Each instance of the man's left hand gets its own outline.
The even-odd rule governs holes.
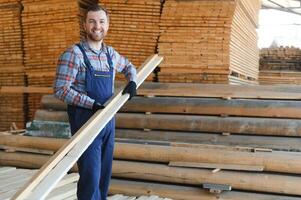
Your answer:
[[[130,81],[126,86],[123,91],[122,94],[128,93],[130,95],[129,100],[134,96],[136,95],[136,88],[137,86],[135,82],[134,81]]]

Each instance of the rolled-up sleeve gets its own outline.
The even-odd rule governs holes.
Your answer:
[[[80,60],[78,55],[75,53],[73,48],[69,48],[61,55],[58,61],[56,76],[54,84],[54,90],[55,94],[54,95],[68,104],[82,107],[91,109],[93,105],[94,101],[94,100],[89,97],[84,93],[80,91],[78,91],[73,88],[73,84],[77,81],[76,78],[79,71],[80,64]]]

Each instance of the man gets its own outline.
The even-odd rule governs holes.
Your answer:
[[[82,41],[78,44],[74,45],[66,50],[59,59],[54,89],[55,91],[55,96],[69,104],[67,109],[72,135],[98,110],[104,108],[104,103],[113,95],[115,71],[123,73],[129,82],[122,93],[129,93],[131,99],[136,93],[136,69],[126,58],[122,56],[111,47],[105,45],[103,41],[109,28],[109,18],[108,13],[104,7],[98,5],[94,5],[87,9],[84,22],[84,28],[87,34],[86,41]],[[107,196],[110,178],[111,178],[113,154],[115,122],[113,118],[103,129],[77,162],[80,176],[78,183],[77,195],[79,200],[105,200]]]

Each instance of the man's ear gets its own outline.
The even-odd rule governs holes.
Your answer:
[[[83,24],[83,28],[86,33],[86,22],[84,20]]]

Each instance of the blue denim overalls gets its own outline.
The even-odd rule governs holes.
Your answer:
[[[80,178],[78,182],[77,194],[78,200],[106,200],[112,171],[113,151],[114,146],[115,124],[115,119],[113,118],[102,130],[88,148],[82,155],[77,162],[79,170]],[[113,70],[112,61],[107,51],[106,54],[110,70],[107,72],[94,70],[83,48],[80,44],[77,44],[83,54],[84,59],[86,66],[86,83],[87,95],[103,105],[113,94]],[[80,107],[68,105],[67,109],[71,128],[72,135],[74,135],[79,128],[94,114],[92,110]]]

